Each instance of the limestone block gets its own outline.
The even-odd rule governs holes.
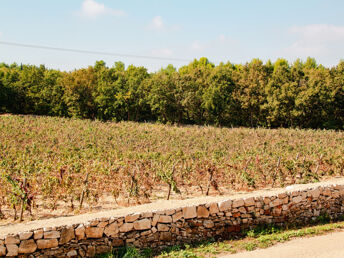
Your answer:
[[[167,215],[172,215],[176,213],[176,210],[175,209],[172,209],[168,210],[164,213]]]
[[[314,198],[318,198],[320,196],[320,192],[319,188],[315,188],[314,190],[310,191],[311,196]]]
[[[275,207],[280,205],[284,202],[280,199],[278,198],[274,200],[270,203],[270,207]]]
[[[214,223],[214,222],[210,220],[207,220],[203,222],[204,227],[207,228],[213,228],[215,224]]]
[[[280,199],[283,199],[288,196],[287,195],[286,193],[281,193],[279,194],[278,195],[279,200]]]
[[[10,244],[6,245],[7,249],[7,255],[5,256],[18,256],[18,253],[19,249],[17,245],[15,244]]]
[[[245,206],[254,206],[255,205],[255,201],[253,197],[249,198],[244,199],[244,202]]]
[[[235,199],[237,200],[233,200],[233,207],[236,208],[242,206],[244,206],[244,200],[242,199]]]
[[[141,219],[143,220],[138,220],[134,222],[134,229],[137,230],[146,230],[151,228],[151,220],[149,219]]]
[[[105,227],[104,233],[109,237],[113,237],[117,236],[117,235],[119,232],[119,228],[117,222],[116,222],[114,223],[113,223]]]
[[[109,224],[108,221],[101,221],[103,222],[99,222],[99,225],[98,223],[97,227],[104,228]]]
[[[146,212],[141,215],[143,218],[149,218],[153,217],[153,213],[151,212]]]
[[[65,255],[68,257],[76,257],[78,255],[76,250],[72,250],[70,251]]]
[[[214,214],[218,212],[219,212],[218,204],[216,203],[211,203],[209,207],[209,210],[210,214]]]
[[[295,197],[292,199],[293,203],[300,203],[302,200],[302,196],[298,196],[296,197]]]
[[[61,236],[59,242],[59,244],[63,244],[67,243],[71,240],[75,238],[75,232],[73,227],[66,227],[61,230]]]
[[[125,217],[125,221],[126,223],[131,222],[133,222],[137,220],[140,216],[140,214],[131,214],[126,216]]]
[[[97,246],[96,249],[96,254],[103,254],[107,253],[111,251],[111,248],[109,246],[103,245],[99,245],[101,246]]]
[[[133,223],[124,223],[119,229],[120,232],[128,232],[132,230],[133,230],[134,226]]]
[[[183,217],[186,219],[189,219],[197,217],[197,215],[196,206],[188,206],[190,207],[185,207],[182,209],[183,213]]]
[[[90,257],[94,257],[96,253],[96,249],[95,246],[88,246],[87,249],[87,256]]]
[[[75,230],[75,235],[77,239],[77,240],[81,240],[85,239],[85,227],[83,225],[79,225]]]
[[[169,231],[170,227],[165,224],[159,224],[161,223],[157,224],[157,227],[158,231],[162,232]]]
[[[32,237],[33,233],[34,232],[24,232],[19,234],[19,239],[22,240],[26,240]]]
[[[232,201],[230,200],[225,200],[227,201],[223,201],[219,202],[218,207],[219,207],[219,211],[226,211],[230,209],[232,204]]]
[[[34,238],[35,240],[40,239],[42,239],[44,234],[44,231],[41,229],[37,230],[35,230],[34,233]]]
[[[183,212],[181,211],[179,212],[178,212],[172,216],[172,218],[173,222],[177,222],[179,220],[183,217]]]
[[[160,235],[160,240],[163,241],[171,241],[172,239],[172,234],[169,232],[161,232]]]
[[[237,210],[241,213],[246,213],[246,208],[242,206],[243,207],[241,207]]]
[[[156,226],[157,222],[158,223],[160,215],[156,214],[155,214],[152,220],[152,225],[153,227]]]
[[[15,236],[9,235],[10,236],[6,236],[5,239],[5,243],[6,245],[15,244],[19,244],[20,242],[19,238],[16,234]]]
[[[29,254],[35,252],[37,248],[37,246],[34,240],[32,239],[28,240],[25,240],[21,241],[19,248],[19,253],[22,254]]]
[[[56,239],[40,239],[36,241],[38,249],[46,249],[53,248],[58,246],[58,240]]]
[[[117,247],[124,246],[124,241],[121,239],[114,239],[112,242],[112,246]]]
[[[160,216],[158,220],[159,223],[170,223],[172,222],[172,218],[171,216],[161,215]]]
[[[200,218],[207,218],[209,217],[209,213],[208,209],[203,206],[198,206],[197,209],[197,217]]]
[[[44,239],[55,239],[60,237],[60,232],[58,231],[47,231],[49,232],[44,232]]]
[[[101,238],[103,236],[104,228],[94,227],[86,227],[85,229],[86,237],[89,238]]]
[[[6,254],[6,247],[4,246],[0,246],[0,256],[5,256]]]
[[[268,197],[264,197],[263,200],[265,205],[269,205],[271,201],[272,200]]]

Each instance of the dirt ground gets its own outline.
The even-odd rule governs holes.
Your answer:
[[[93,219],[102,218],[106,217],[107,218],[111,217],[124,216],[131,213],[139,213],[147,211],[147,212],[172,209],[193,205],[197,205],[214,202],[219,202],[223,200],[269,195],[281,193],[286,191],[303,190],[312,187],[323,186],[337,184],[344,185],[344,178],[334,178],[324,182],[302,185],[294,185],[283,188],[270,189],[260,190],[248,193],[236,193],[219,196],[203,196],[194,198],[190,198],[182,200],[174,199],[167,201],[168,200],[158,199],[151,203],[127,207],[118,207],[117,209],[111,208],[105,209],[105,206],[96,212],[96,210],[90,210],[93,212],[87,212],[86,208],[82,214],[72,216],[68,214],[54,215],[54,218],[50,218],[44,217],[38,220],[31,221],[27,221],[23,223],[15,223],[9,222],[0,226],[0,236],[45,227],[56,227],[64,225],[71,225],[81,223],[85,223]]]

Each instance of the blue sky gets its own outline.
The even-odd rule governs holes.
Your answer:
[[[40,45],[63,48],[110,52],[134,55],[142,55],[191,60],[204,56],[216,63],[221,62],[244,63],[254,58],[259,58],[265,61],[269,59],[273,61],[280,57],[293,61],[297,58],[315,57],[319,63],[329,66],[336,65],[344,56],[344,1],[340,0],[234,0],[215,0],[211,1],[195,0],[128,0],[124,1],[111,0],[0,0],[0,41]],[[110,66],[117,61],[122,61],[127,65],[131,64],[146,66],[150,71],[154,71],[170,63],[178,67],[189,62],[117,57],[13,47],[0,44],[0,62],[13,63],[44,64],[48,67],[68,70],[93,65],[96,60],[104,60]]]

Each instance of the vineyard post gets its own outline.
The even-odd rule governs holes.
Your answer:
[[[171,177],[169,181],[168,179],[168,186],[169,184],[167,199],[168,201],[170,198],[170,196],[172,187],[172,183],[171,181],[175,180],[173,179],[175,170],[175,163],[172,168]]]
[[[82,207],[84,199],[85,194],[87,191],[88,183],[89,173],[88,171],[83,182],[84,184],[84,186],[81,194],[80,201],[79,209],[82,209]]]
[[[209,170],[208,168],[208,173],[210,174],[209,178],[206,192],[206,196],[207,196],[209,195],[210,187],[211,186],[213,177],[214,171],[211,167]]]
[[[24,221],[23,220],[23,215],[25,207],[26,196],[25,196],[26,194],[23,190],[23,193],[21,193],[21,203],[20,218],[20,222]],[[24,177],[23,182],[22,188],[25,189],[27,184],[27,179],[25,178]]]

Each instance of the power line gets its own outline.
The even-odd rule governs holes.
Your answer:
[[[38,45],[26,44],[18,43],[14,42],[0,41],[0,44],[5,45],[17,47],[33,48],[38,49],[50,50],[57,51],[70,52],[88,54],[105,55],[109,56],[113,56],[129,58],[130,58],[153,59],[158,60],[179,61],[177,62],[189,62],[190,60],[178,58],[170,58],[160,57],[150,56],[140,55],[124,54],[109,52],[96,51],[86,50],[73,49],[65,48],[54,47]]]

